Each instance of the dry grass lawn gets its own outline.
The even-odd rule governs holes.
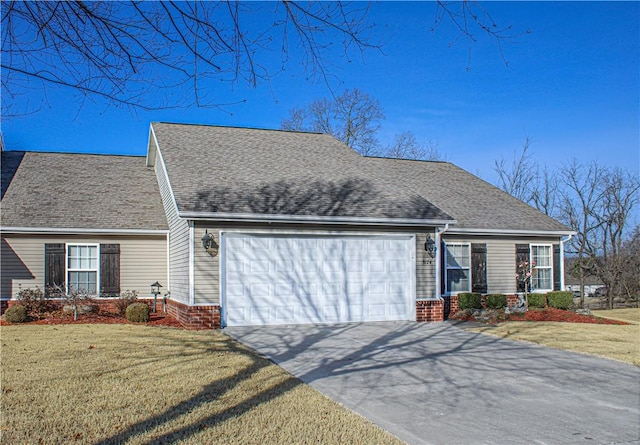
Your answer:
[[[603,318],[619,320],[624,321],[630,323],[640,324],[640,308],[627,308],[625,309],[601,310],[592,311],[592,314],[599,317]]]
[[[640,325],[636,324],[626,325],[615,325],[551,322],[522,322],[514,321],[500,324],[494,327],[469,328],[468,330],[510,339],[527,341],[559,349],[569,350],[624,362],[640,366]],[[640,308],[606,311],[608,318],[613,318],[629,322],[640,321]]]
[[[255,355],[219,331],[191,332],[174,329],[126,325],[31,325],[1,327],[2,409],[1,443],[26,444],[36,443],[147,444],[173,443],[196,444],[332,443],[397,444],[403,443],[366,420],[325,397],[266,360]]]

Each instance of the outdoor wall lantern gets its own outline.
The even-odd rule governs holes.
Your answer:
[[[432,239],[430,234],[428,234],[427,237],[425,244],[425,249],[428,254],[431,258],[434,258],[436,250],[437,249],[435,241]]]
[[[151,292],[154,296],[153,314],[154,313],[156,313],[157,297],[161,292],[159,288],[164,287],[157,281],[152,284],[151,285]]]
[[[203,247],[208,254],[213,257],[217,256],[219,247],[215,240],[213,235],[209,234],[207,230],[205,230],[205,233],[202,238],[202,243]]]

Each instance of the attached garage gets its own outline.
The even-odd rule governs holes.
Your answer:
[[[415,319],[415,240],[413,235],[381,235],[377,236],[327,235],[257,234],[228,232],[221,235],[222,324],[229,326],[410,320]]]

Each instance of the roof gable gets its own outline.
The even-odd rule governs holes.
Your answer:
[[[413,223],[426,222],[452,222],[452,218],[422,196],[394,181],[386,180],[367,170],[367,160],[329,135],[284,131],[159,123],[152,125],[180,213],[195,218],[198,214],[211,218],[233,215],[239,216],[282,217],[340,221],[352,219]]]

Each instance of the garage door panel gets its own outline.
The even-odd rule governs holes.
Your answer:
[[[311,236],[230,234],[223,237],[223,316],[226,325],[286,324],[410,319],[413,315],[412,279],[414,239],[408,236]]]

